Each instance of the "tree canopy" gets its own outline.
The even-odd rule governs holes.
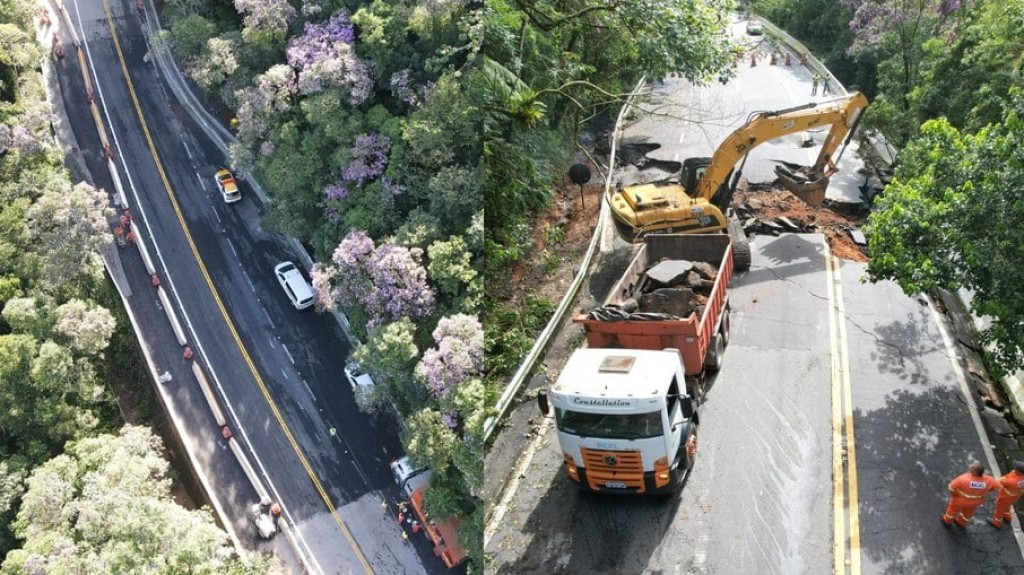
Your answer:
[[[907,293],[930,292],[938,288],[970,290],[972,312],[992,319],[983,336],[995,346],[996,365],[1004,370],[1016,370],[1024,363],[1024,303],[1019,296],[1024,274],[1020,262],[1024,261],[1024,201],[1015,190],[1018,183],[1024,184],[1024,160],[1019,153],[1024,141],[1024,99],[1018,90],[1007,104],[1001,121],[973,133],[960,132],[944,118],[925,122],[918,137],[902,150],[895,178],[878,201],[877,210],[870,216],[869,245],[872,254],[868,269],[871,280],[894,279]]]
[[[241,574],[266,573],[269,558],[258,556],[252,560],[242,561],[235,557],[225,534],[215,523],[209,510],[188,511],[173,501],[170,494],[167,461],[162,458],[160,441],[147,428],[126,426],[116,435],[105,434],[69,443],[65,451],[32,471],[13,527],[16,535],[25,541],[24,546],[9,553],[0,567],[2,575],[42,572],[67,575],[90,572],[117,572]]]

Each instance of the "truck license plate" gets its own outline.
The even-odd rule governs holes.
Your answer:
[[[622,489],[626,488],[626,487],[625,483],[621,482],[606,482],[605,484],[606,488],[611,488]]]

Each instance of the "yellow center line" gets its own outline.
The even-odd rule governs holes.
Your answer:
[[[832,364],[831,375],[832,381],[833,477],[834,549],[834,573],[861,575],[861,561],[859,527],[859,502],[852,403],[852,389],[849,366],[848,340],[840,272],[840,263],[826,247],[825,255],[829,304],[829,323]]]
[[[849,524],[850,571],[852,575],[859,575],[861,571],[860,539],[859,534],[859,506],[854,425],[852,407],[852,387],[850,379],[848,337],[846,328],[844,298],[839,273],[840,262],[834,261],[836,300],[836,307],[841,345],[840,349],[842,362],[842,380],[844,392],[844,408],[846,446],[847,508]]]
[[[842,381],[839,364],[837,360],[839,343],[834,308],[836,295],[832,255],[826,243],[825,250],[826,280],[829,305],[828,312],[830,344],[832,397],[832,437],[833,451],[832,456],[834,536],[833,540],[834,574],[846,574],[846,546],[844,493],[843,442]]]
[[[334,519],[355,552],[366,573],[372,575],[373,571],[347,526],[338,513],[328,494],[319,480],[282,416],[239,336],[235,327],[226,310],[195,244],[162,164],[149,130],[124,59],[109,6],[108,0],[102,0],[115,49],[119,58],[120,66],[142,129],[162,182],[190,248],[220,312],[234,340],[269,407],[288,441]]]

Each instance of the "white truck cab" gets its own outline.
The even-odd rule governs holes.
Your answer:
[[[563,452],[568,475],[583,491],[644,494],[677,492],[694,463],[699,419],[693,400],[686,392],[682,357],[677,350],[579,349],[571,356],[551,390],[538,396],[540,408],[546,415],[553,406],[559,443]]]

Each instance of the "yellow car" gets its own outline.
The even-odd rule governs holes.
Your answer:
[[[229,170],[224,169],[216,172],[215,179],[219,190],[225,203],[232,203],[241,199],[241,194],[233,176]]]

